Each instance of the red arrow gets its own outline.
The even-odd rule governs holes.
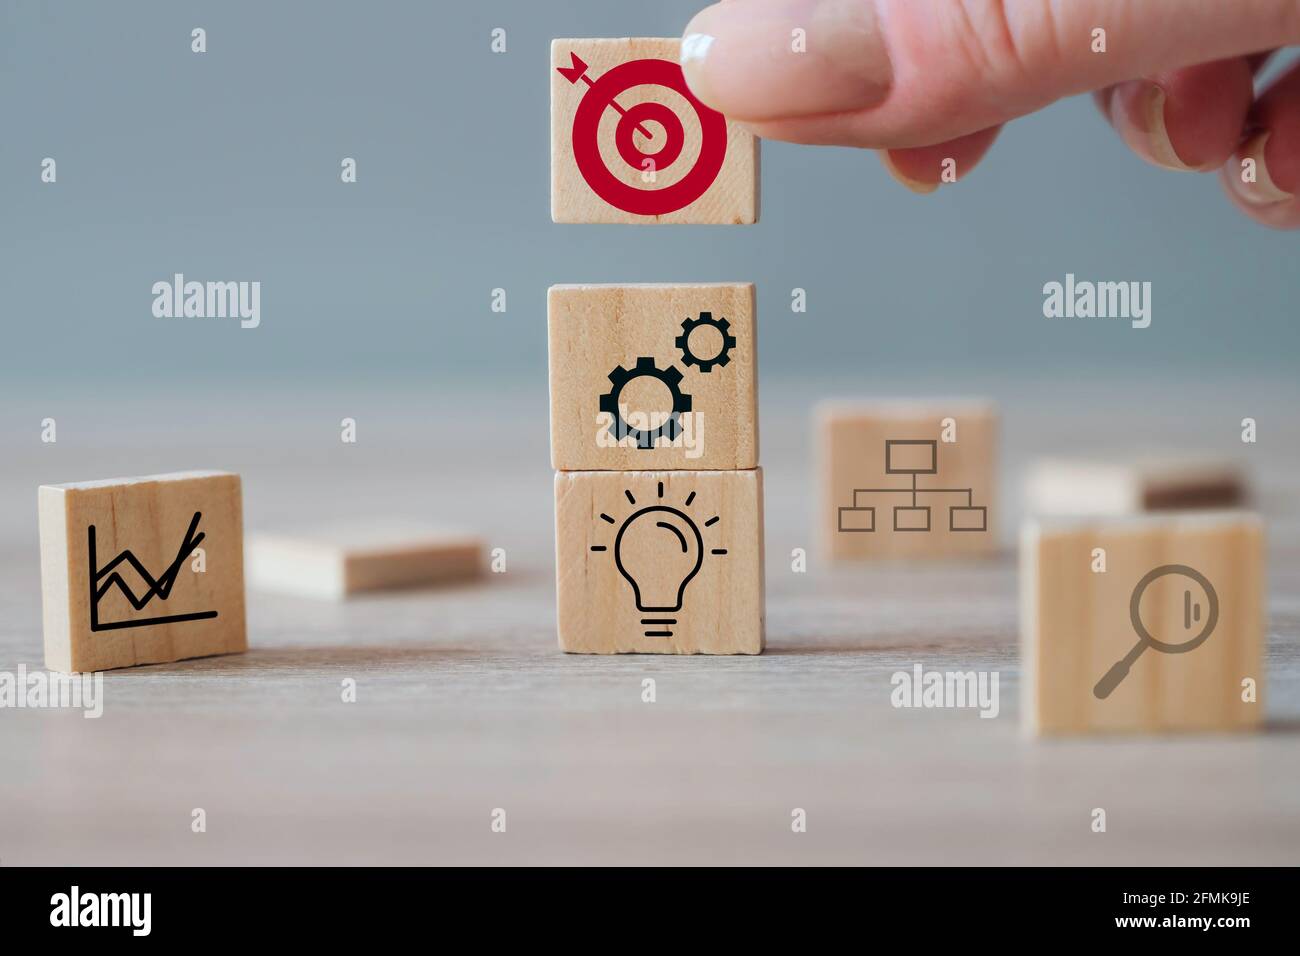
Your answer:
[[[563,67],[557,68],[558,72],[563,76],[571,83],[576,83],[580,78],[585,79],[590,87],[593,82],[584,76],[588,66],[576,53],[570,52],[572,66],[567,68]]]
[[[594,82],[586,73],[588,66],[577,54],[570,51],[571,67],[558,67],[557,71],[568,80],[571,84],[575,84],[580,79],[586,83],[589,88],[594,87]],[[652,138],[650,132],[639,122],[634,128],[648,139]],[[621,116],[626,114],[626,110],[615,101],[611,99],[609,103]]]

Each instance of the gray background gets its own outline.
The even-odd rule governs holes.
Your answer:
[[[859,385],[886,376],[922,388],[981,384],[980,374],[1054,377],[1062,371],[1177,382],[1293,373],[1300,333],[1295,306],[1297,237],[1263,230],[1234,213],[1211,176],[1175,175],[1147,167],[1123,148],[1085,96],[1010,125],[987,162],[963,184],[920,198],[896,185],[867,151],[763,144],[762,221],[755,227],[558,226],[548,215],[548,41],[555,36],[679,35],[698,0],[420,3],[42,3],[5,0],[0,11],[0,276],[8,322],[0,372],[7,386],[55,397],[69,390],[170,391],[178,380],[221,388],[318,384],[329,389],[471,380],[491,388],[545,389],[544,289],[552,282],[754,280],[759,284],[763,375],[781,378],[834,377]],[[178,271],[198,280],[261,280],[263,327],[245,331],[226,321],[155,319],[150,286]],[[1117,321],[1045,320],[1041,286],[1068,273],[1096,280],[1150,280],[1155,322],[1144,332]],[[788,296],[795,285],[808,289],[809,313],[791,315]],[[489,32],[498,25],[508,30],[509,53],[490,53]],[[47,155],[58,161],[58,184],[41,184],[39,163]],[[509,314],[489,312],[490,289],[508,289]],[[357,185],[338,181],[344,155],[360,163]],[[208,29],[208,53],[189,51],[193,26]]]
[[[0,276],[6,323],[0,354],[0,672],[42,665],[37,484],[211,466],[242,474],[248,532],[376,516],[468,525],[509,553],[510,571],[472,585],[328,604],[248,590],[249,653],[108,673],[102,720],[60,710],[0,710],[0,863],[653,862],[1295,864],[1300,847],[1300,439],[1294,235],[1271,233],[1236,216],[1212,179],[1158,172],[1127,153],[1084,98],[1015,124],[969,181],[926,198],[908,194],[865,152],[764,144],[762,222],[753,228],[553,226],[548,219],[548,41],[555,36],[677,35],[695,2],[237,3],[0,3]],[[759,283],[768,651],[758,658],[572,657],[555,648],[552,480],[548,460],[544,294],[551,282],[744,280]],[[1028,741],[1019,734],[1016,534],[1025,464],[1041,454],[1149,451],[1163,447],[1245,458],[1270,530],[1267,732],[1252,736]],[[972,564],[828,567],[818,556],[809,406],[829,393],[986,393],[1002,406],[1001,554]],[[150,285],[179,270],[198,280],[261,280],[262,327],[243,331],[231,320],[155,320]],[[1154,282],[1154,325],[1043,319],[1041,286],[1065,276]],[[1002,673],[1002,713],[894,710],[890,674],[914,666]],[[1094,836],[1088,827],[1092,807],[1107,807],[1112,832]],[[491,808],[510,808],[509,836],[489,832]],[[339,183],[341,157],[358,158],[360,183]],[[810,313],[789,313],[792,286],[808,289]],[[509,54],[488,52],[492,27],[509,30]],[[1259,418],[1260,443],[1242,445],[1239,421]],[[790,834],[791,807],[809,810],[809,833]],[[41,157],[58,160],[59,183],[39,183]],[[358,444],[339,442],[341,417],[358,419]],[[510,291],[506,316],[488,311],[494,286]],[[193,26],[208,29],[209,53],[189,52]],[[659,680],[659,703],[640,703],[643,677]],[[194,806],[209,811],[209,834],[189,831]],[[809,548],[808,574],[790,572],[792,549]],[[358,704],[339,702],[343,677],[358,679]],[[42,418],[58,419],[58,443],[40,442]]]

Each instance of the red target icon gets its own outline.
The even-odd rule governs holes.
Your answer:
[[[594,81],[587,75],[588,65],[571,51],[572,66],[556,68],[570,83],[585,82],[589,88],[575,112],[572,133],[573,153],[580,172],[591,189],[609,204],[628,213],[651,216],[667,214],[685,208],[703,195],[716,180],[726,157],[727,133],[725,117],[701,103],[689,90],[680,66],[667,60],[645,59],[629,61],[612,68]],[[683,177],[663,188],[640,189],[619,179],[607,166],[600,152],[599,135],[600,119],[608,107],[620,114],[615,131],[615,146],[620,158],[639,173],[648,167],[656,171],[666,170],[681,157],[687,135],[681,119],[669,106],[655,102],[640,103],[626,109],[615,99],[631,88],[645,85],[667,87],[680,95],[694,108],[701,131],[701,147],[694,165]],[[650,140],[647,121],[663,128],[665,143],[655,152],[647,152],[634,140],[634,132]]]

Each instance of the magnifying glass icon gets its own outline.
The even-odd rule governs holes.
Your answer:
[[[1093,692],[1097,699],[1106,699],[1128,674],[1132,666],[1148,647],[1162,653],[1177,654],[1194,650],[1207,640],[1217,624],[1219,613],[1219,601],[1214,587],[1204,575],[1189,566],[1176,564],[1156,567],[1146,574],[1135,587],[1130,600],[1130,620],[1138,638],[1137,643],[1121,660],[1117,661],[1095,685]],[[1143,595],[1149,584],[1168,575],[1182,575],[1200,586],[1207,598],[1209,607],[1199,632],[1186,641],[1175,643],[1164,642],[1155,638],[1141,621],[1140,608]],[[1201,621],[1201,610],[1199,602],[1193,602],[1192,590],[1185,590],[1183,604],[1183,621],[1185,630],[1190,631],[1194,623]]]

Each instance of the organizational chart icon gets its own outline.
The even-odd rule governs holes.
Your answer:
[[[865,503],[882,496],[901,495],[909,496],[910,501],[892,506],[892,530],[896,532],[928,532],[933,529],[931,501],[948,496],[964,497],[965,504],[948,504],[947,509],[947,530],[954,532],[984,532],[988,531],[987,506],[974,504],[974,492],[972,487],[951,488],[940,485],[920,485],[919,480],[922,476],[935,476],[939,475],[938,441],[931,439],[886,439],[885,444],[885,474],[891,476],[910,477],[910,486],[853,488],[851,505],[838,508],[838,531],[845,533],[870,533],[876,531],[877,505]]]

